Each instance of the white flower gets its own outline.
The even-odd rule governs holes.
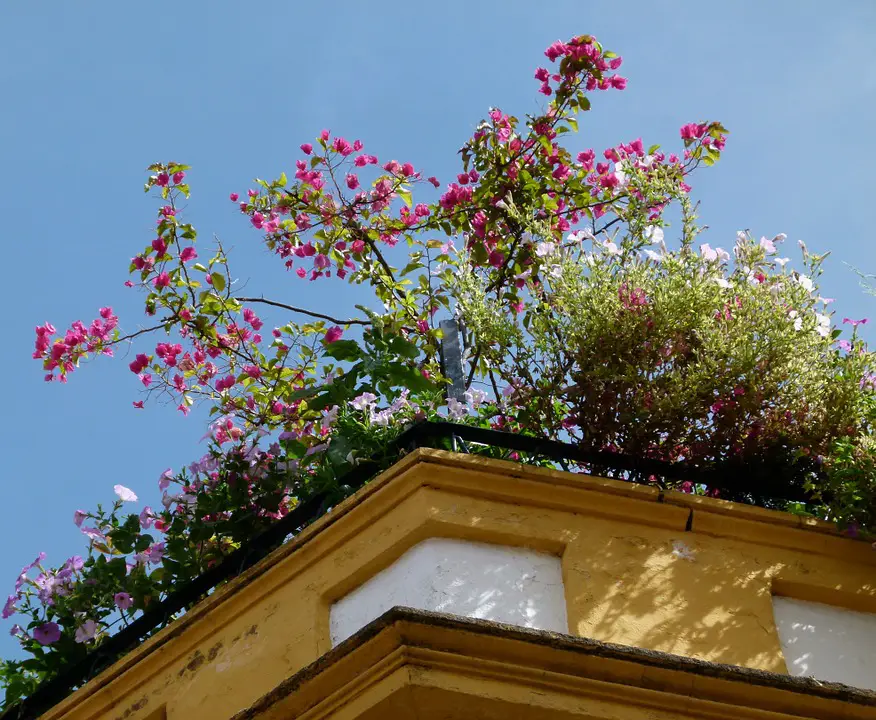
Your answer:
[[[76,643],[85,643],[93,639],[98,628],[97,624],[94,620],[88,619],[76,630],[74,639]]]
[[[737,238],[737,244],[741,244],[746,242],[747,238],[747,232],[743,230],[739,230],[736,234]]]
[[[551,242],[539,242],[536,247],[535,252],[538,257],[547,257],[554,254],[556,247],[555,243]]]
[[[716,284],[725,289],[731,288],[732,286],[730,282],[724,278],[719,278],[715,279]]]
[[[334,423],[337,417],[340,408],[336,405],[327,410],[324,415],[322,421],[322,425],[326,427]]]
[[[794,322],[794,329],[799,332],[802,328],[802,324],[803,322],[801,317],[797,317]]]
[[[449,417],[452,419],[459,419],[464,418],[467,414],[467,409],[465,405],[454,398],[448,398],[447,403]]]
[[[826,298],[821,296],[817,296],[817,301],[822,303],[826,305],[831,303],[834,302],[835,298]]]
[[[375,404],[376,397],[373,393],[365,392],[350,402],[350,405],[355,409],[361,411],[369,408]]]
[[[114,486],[114,491],[120,499],[124,502],[136,502],[138,499],[137,495],[131,490],[128,488],[119,484]]]
[[[627,186],[628,180],[625,169],[625,165],[622,163],[617,163],[616,165],[614,174],[620,186]]]
[[[762,237],[759,243],[760,247],[768,254],[776,252],[776,248],[773,242],[766,238],[767,237]]]
[[[828,315],[817,313],[816,316],[816,332],[823,337],[827,337],[831,331],[831,323],[830,318]]]
[[[664,238],[664,232],[662,228],[658,226],[646,226],[644,233],[644,237],[652,244],[657,244],[662,242]]]
[[[713,249],[707,243],[700,246],[700,250],[704,260],[709,261],[716,261],[718,257],[718,253]]]
[[[778,244],[784,241],[787,237],[788,236],[784,233],[778,233],[772,240],[773,244]]]
[[[390,409],[393,413],[410,406],[410,403],[408,399],[409,391],[406,387],[402,392],[398,398],[391,403]]]
[[[730,256],[728,252],[719,247],[715,248],[715,252],[719,261],[722,262],[729,262]]]
[[[659,263],[663,261],[663,255],[650,249],[645,249],[644,253],[649,259]]]
[[[471,389],[465,392],[464,397],[467,404],[474,409],[477,409],[487,398],[487,393],[478,389]]]
[[[619,255],[620,251],[618,247],[614,242],[610,241],[605,241],[604,246],[608,254],[612,256]]]
[[[559,278],[562,274],[562,265],[554,265],[549,268],[549,274],[555,278]]]
[[[586,229],[582,229],[575,232],[571,233],[567,236],[567,240],[571,242],[581,242],[586,239],[595,240],[595,237],[590,230]]]
[[[808,292],[812,292],[814,288],[813,281],[808,276],[802,275],[797,275],[797,282]]]
[[[389,408],[375,413],[372,411],[371,418],[372,424],[382,427],[387,427],[391,422],[393,413]]]
[[[773,261],[774,264],[779,266],[783,268],[790,260],[789,258],[775,258]]]

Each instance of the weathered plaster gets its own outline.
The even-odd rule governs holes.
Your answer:
[[[776,624],[788,670],[792,676],[809,676],[828,681],[839,682],[858,687],[876,690],[876,614],[859,612],[829,605],[776,596],[773,601]]]
[[[568,627],[560,557],[527,549],[445,538],[431,538],[414,546],[391,565],[333,604],[331,608],[331,644],[336,645],[394,606],[402,606],[506,623],[536,629],[568,633]]]

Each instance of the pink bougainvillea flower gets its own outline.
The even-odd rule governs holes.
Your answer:
[[[124,502],[136,502],[138,498],[134,492],[128,488],[120,484],[116,484],[114,487],[114,491],[119,498]]]
[[[133,403],[132,404],[134,408],[139,409],[143,409],[144,407],[144,401],[133,401]]]
[[[230,201],[235,202],[239,201],[239,194],[235,192],[231,192],[229,196]]]
[[[197,253],[194,247],[189,246],[184,248],[181,252],[179,257],[182,262],[186,262],[193,259],[197,258]]]
[[[164,271],[154,278],[153,283],[155,287],[159,289],[168,287],[171,283],[169,272]]]
[[[343,330],[337,326],[333,326],[327,330],[325,334],[324,341],[326,344],[330,344],[340,340],[343,334]]]
[[[83,521],[88,517],[88,513],[82,509],[74,511],[74,522],[76,526],[81,528]]]

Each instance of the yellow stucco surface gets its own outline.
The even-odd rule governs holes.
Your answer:
[[[498,626],[401,609],[383,617],[366,637],[339,648],[314,667],[294,676],[233,718],[237,720],[383,720],[387,718],[509,720],[563,720],[593,718],[632,720],[726,719],[776,720],[805,717],[815,720],[876,720],[876,696],[862,692],[849,692],[795,679],[783,682],[754,673],[681,661],[675,656],[657,656],[635,650]]]
[[[561,556],[570,633],[603,641],[659,650],[706,660],[780,672],[786,671],[773,618],[772,593],[876,612],[876,553],[865,543],[838,536],[829,526],[783,514],[607,480],[421,449],[413,453],[261,563],[227,585],[43,716],[73,720],[229,718],[330,649],[329,612],[332,603],[427,537],[448,537],[523,546]]]

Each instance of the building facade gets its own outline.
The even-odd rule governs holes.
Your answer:
[[[54,720],[169,720],[244,718],[613,718],[876,718],[876,552],[868,543],[841,536],[832,525],[764,509],[615,481],[421,448],[405,458],[255,566],[220,589],[43,715]]]

